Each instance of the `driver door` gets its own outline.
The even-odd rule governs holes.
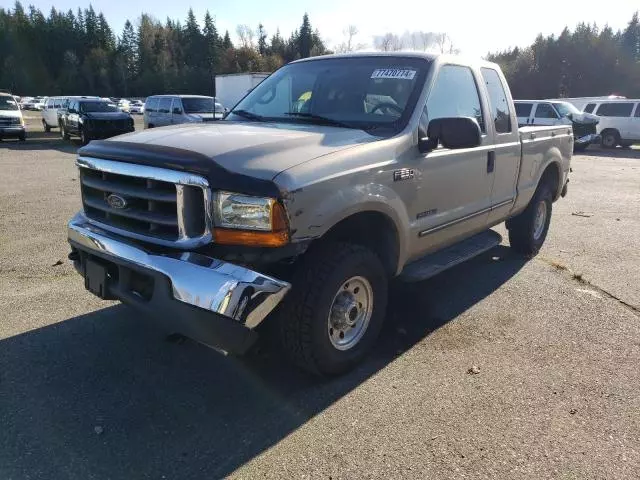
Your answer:
[[[440,146],[426,154],[416,151],[415,165],[417,181],[417,190],[414,201],[409,205],[411,218],[415,220],[414,237],[416,244],[412,252],[414,258],[482,230],[486,228],[490,209],[495,155],[493,151],[493,134],[487,130],[484,112],[489,110],[479,95],[477,73],[467,66],[453,65],[443,65],[439,70],[425,106],[420,136],[426,136],[428,121],[438,118],[457,117],[472,117],[478,121],[482,134],[480,147],[452,150]]]

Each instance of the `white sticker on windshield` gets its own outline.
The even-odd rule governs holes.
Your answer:
[[[390,68],[388,69],[378,69],[374,70],[370,78],[375,79],[398,79],[413,80],[416,74],[416,70],[406,69],[400,69]]]

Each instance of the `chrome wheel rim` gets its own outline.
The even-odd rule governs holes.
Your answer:
[[[534,220],[534,228],[533,235],[535,240],[539,240],[544,230],[546,222],[547,212],[547,205],[545,201],[540,201],[537,206],[535,215]]]
[[[354,347],[363,338],[371,319],[373,308],[373,292],[369,282],[365,277],[355,276],[344,282],[334,297],[328,317],[328,335],[333,346],[338,350],[345,351]]]

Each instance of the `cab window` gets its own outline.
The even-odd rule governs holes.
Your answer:
[[[430,93],[426,106],[426,114],[429,121],[438,118],[461,117],[471,117],[477,120],[482,132],[485,132],[485,128],[479,94],[472,70],[466,66],[452,65],[444,65],[440,70]]]
[[[531,103],[517,103],[515,104],[516,116],[519,117],[524,117],[528,118],[531,114],[531,112],[533,108],[533,104]]]
[[[494,69],[488,68],[481,68],[481,74],[486,85],[489,96],[489,100],[491,109],[491,114],[494,122],[496,133],[507,133],[511,132],[511,120],[509,106],[509,102],[499,75]]]
[[[594,103],[590,103],[584,108],[584,112],[588,113],[592,113],[596,106],[596,104]]]
[[[551,104],[546,103],[542,103],[537,106],[535,114],[535,118],[544,119],[557,119],[558,116]]]
[[[171,109],[172,99],[171,97],[161,97],[159,100],[157,111],[160,113],[170,113]]]

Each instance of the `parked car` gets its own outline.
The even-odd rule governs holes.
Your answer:
[[[103,139],[134,131],[134,123],[132,118],[128,113],[120,112],[115,104],[106,101],[95,99],[71,98],[66,102],[66,106],[60,111],[59,122],[61,137],[66,140],[73,136],[79,136],[83,145],[94,139]]]
[[[54,128],[58,128],[61,110],[66,108],[70,99],[100,99],[100,97],[94,96],[60,96],[56,97],[47,97],[42,112],[42,123],[46,132],[50,132]]]
[[[120,99],[117,103],[118,109],[122,112],[130,113],[130,105],[131,105],[129,101],[125,99]]]
[[[7,138],[16,138],[22,141],[26,141],[26,133],[23,116],[20,108],[13,96],[7,93],[0,93],[0,140]]]
[[[22,110],[37,110],[37,105],[39,105],[42,99],[42,97],[27,97],[22,99],[21,106]]]
[[[231,353],[244,353],[256,339],[258,326],[271,321],[293,361],[311,372],[330,375],[348,371],[373,348],[385,318],[389,283],[397,275],[408,281],[423,280],[501,243],[501,237],[489,228],[506,221],[511,248],[528,256],[538,253],[548,232],[554,202],[567,193],[573,134],[568,126],[518,127],[514,105],[505,79],[497,64],[449,56],[397,52],[314,57],[286,64],[254,89],[214,128],[202,125],[166,127],[162,135],[139,132],[117,141],[93,142],[79,151],[78,159],[83,208],[68,224],[70,256],[90,292],[104,299],[119,299],[169,325],[171,329]],[[175,97],[155,97],[147,103],[171,112]],[[289,110],[304,91],[310,91],[309,104],[294,112]]]
[[[224,117],[224,107],[218,103],[219,107],[216,107],[216,102],[213,97],[192,95],[155,95],[147,98],[144,110],[144,128],[151,128],[165,126],[174,124],[207,122],[220,119]]]
[[[577,151],[585,150],[590,144],[600,143],[600,137],[597,133],[597,125],[599,122],[599,117],[588,113],[580,112],[575,106],[570,103],[561,101],[531,100],[514,100],[519,126],[536,125],[572,125],[574,136],[574,149]]]
[[[584,111],[588,113],[592,113],[598,116],[600,120],[597,128],[602,140],[601,145],[605,148],[614,148],[619,145],[623,147],[628,147],[635,143],[640,143],[640,99],[614,99],[616,100],[594,101],[586,105]]]
[[[143,102],[139,100],[135,100],[131,102],[130,107],[130,113],[133,114],[143,114],[144,112],[144,102]]]

